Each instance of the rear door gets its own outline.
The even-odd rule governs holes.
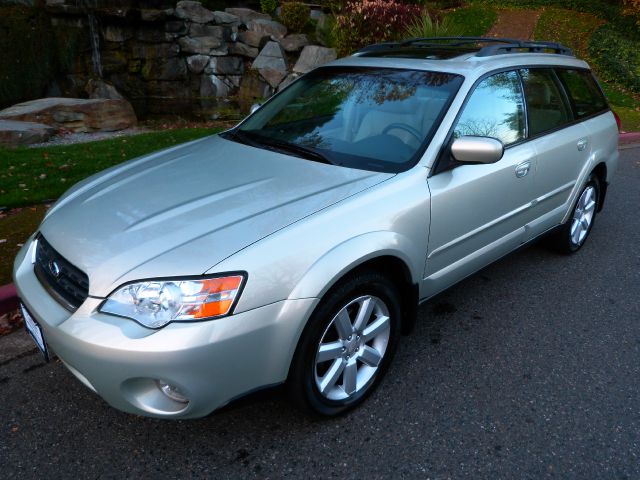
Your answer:
[[[423,290],[433,295],[517,247],[525,240],[525,226],[532,220],[531,205],[534,193],[533,186],[536,167],[536,154],[532,144],[524,142],[526,129],[522,88],[517,72],[508,71],[495,74],[481,81],[470,95],[454,127],[453,138],[467,135],[497,138],[504,143],[506,149],[503,158],[494,164],[458,164],[454,161],[449,167],[431,176],[429,182],[431,197],[431,224]],[[446,162],[453,162],[447,155]]]
[[[591,152],[591,135],[581,120],[593,110],[593,101],[589,87],[585,82],[585,75],[591,78],[590,73],[585,70],[554,68],[520,69],[527,106],[529,136],[538,154],[538,169],[535,185],[535,203],[533,208],[536,219],[530,224],[529,239],[559,224],[569,207],[570,196],[575,186],[582,167],[588,160]]]

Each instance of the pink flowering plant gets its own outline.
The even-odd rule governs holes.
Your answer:
[[[360,48],[367,45],[401,38],[407,27],[421,17],[423,8],[417,5],[406,4],[396,0],[354,0],[347,2],[342,14],[337,17],[335,34],[338,53],[341,56],[347,55]]]

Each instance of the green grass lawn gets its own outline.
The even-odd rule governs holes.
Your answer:
[[[151,152],[218,132],[220,129],[190,128],[188,129],[167,130],[80,144],[36,148],[0,149],[0,207],[14,207],[34,204],[57,198],[75,183],[95,173],[122,162]]]
[[[456,9],[447,14],[446,17],[453,27],[458,31],[460,36],[484,36],[491,28],[497,20],[497,12],[492,6],[485,4],[472,4],[465,7]]]
[[[541,15],[534,34],[535,39],[559,42],[573,49],[576,55],[589,63],[598,75],[597,65],[590,57],[588,49],[590,36],[604,23],[603,19],[591,14],[556,8],[545,8]],[[640,96],[629,92],[619,85],[613,82],[608,82],[600,79],[605,93],[614,111],[620,116],[623,130],[628,131],[640,131]]]

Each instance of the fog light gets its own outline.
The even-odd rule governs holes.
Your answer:
[[[187,397],[175,386],[168,383],[162,380],[155,380],[158,387],[166,396],[175,401],[180,403],[187,404],[189,401]]]

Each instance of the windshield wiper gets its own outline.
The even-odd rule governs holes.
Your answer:
[[[230,137],[231,139],[247,145],[259,148],[265,148],[272,151],[277,151],[281,153],[290,153],[303,158],[332,165],[337,165],[329,157],[312,148],[275,139],[252,132],[243,131],[238,129],[235,129],[225,132],[225,136]]]
[[[260,142],[256,141],[252,139],[246,134],[238,129],[234,129],[223,133],[224,136],[230,139],[238,142],[243,144],[255,147],[259,147],[261,146]]]
[[[269,146],[281,151],[294,154],[303,158],[323,163],[334,165],[335,164],[329,157],[313,148],[280,140],[278,140],[260,135],[257,135],[257,141],[267,146]]]

